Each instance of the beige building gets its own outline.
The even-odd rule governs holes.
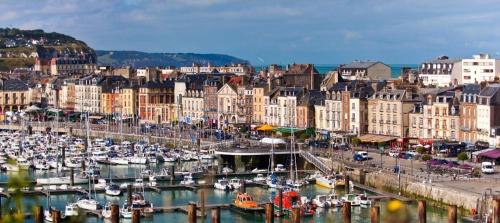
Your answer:
[[[252,91],[253,91],[252,95],[253,99],[253,110],[252,114],[253,118],[252,118],[253,123],[264,123],[264,114],[265,116],[264,107],[265,105],[264,100],[264,96],[266,92],[267,86],[265,85],[261,85],[259,86],[254,86]]]
[[[238,98],[237,87],[231,84],[227,83],[222,86],[217,93],[218,109],[218,122],[219,128],[223,126],[227,126],[232,124],[236,124],[238,120],[237,113],[237,100]]]
[[[132,86],[127,86],[119,89],[120,93],[118,97],[119,103],[121,106],[121,112],[123,116],[130,117],[137,115],[138,111],[137,112],[138,100],[138,87]]]
[[[60,105],[62,109],[70,111],[74,111],[75,110],[76,100],[76,88],[75,81],[73,80],[64,80],[63,84],[61,85],[60,96]]]
[[[186,91],[186,95],[182,97],[182,118],[183,116],[185,122],[194,124],[204,120],[204,93],[202,89],[189,89]]]
[[[5,114],[5,112],[12,111],[19,111],[24,109],[28,107],[30,103],[29,88],[27,84],[21,80],[17,79],[6,79],[2,78],[0,81],[0,104],[1,114]]]
[[[454,92],[446,92],[436,95],[427,94],[424,101],[421,105],[415,106],[415,109],[409,114],[410,126],[410,137],[424,139],[442,139],[454,141],[458,140],[459,134],[459,119],[460,115],[459,110],[458,99],[454,97]]]
[[[375,93],[372,97],[368,99],[368,122],[369,120],[368,129],[368,133],[373,134],[384,135],[398,137],[408,137],[409,133],[409,113],[413,111],[414,105],[420,100],[417,94],[411,91],[395,89],[384,89]]]

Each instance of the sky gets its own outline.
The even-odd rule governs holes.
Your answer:
[[[35,0],[1,0],[0,5],[0,27],[14,27],[24,29],[43,29],[47,31],[64,33],[86,42],[94,49],[111,50],[135,50],[149,52],[182,52],[227,54],[248,60],[255,65],[275,63],[291,63],[339,64],[357,60],[378,60],[391,64],[415,64],[444,54],[452,58],[468,57],[482,51],[500,59],[500,5],[497,0],[472,1],[468,0]]]

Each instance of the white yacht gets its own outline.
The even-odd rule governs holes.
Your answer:
[[[97,184],[94,185],[95,189],[100,190],[105,189],[107,187],[107,183],[105,179],[99,179],[97,183]]]
[[[111,218],[111,204],[109,201],[103,208],[103,209],[101,213],[103,217],[103,218],[107,219],[105,218]]]
[[[119,196],[121,194],[121,190],[119,186],[115,184],[111,184],[105,187],[105,193],[106,195],[115,196]]]
[[[312,200],[314,204],[316,204],[318,207],[322,208],[326,208],[330,206],[330,205],[327,199],[328,198],[327,195],[316,195],[316,197]]]
[[[264,177],[264,175],[260,173],[258,174],[257,175],[257,176],[252,179],[254,182],[261,182],[261,183],[266,181],[266,177]]]
[[[71,203],[67,205],[66,204],[65,209],[64,216],[67,217],[78,216],[78,205],[75,203]]]
[[[242,184],[240,179],[236,178],[232,178],[234,179],[230,179],[229,184],[233,189],[238,189],[240,188]]]
[[[117,165],[128,165],[129,163],[129,159],[124,157],[114,157],[109,159],[110,164]]]
[[[143,165],[148,163],[148,158],[143,156],[133,156],[128,158],[128,162],[131,164],[139,164]]]
[[[76,204],[77,204],[79,208],[89,210],[96,210],[100,209],[100,205],[98,201],[97,201],[93,199],[86,198],[78,200]]]
[[[192,174],[190,173],[186,175],[185,174],[183,180],[179,183],[182,185],[192,185],[196,182],[193,179]]]
[[[227,191],[235,189],[228,183],[230,182],[226,179],[224,178],[222,179],[218,179],[216,183],[214,183],[214,186],[216,189],[223,190]]]

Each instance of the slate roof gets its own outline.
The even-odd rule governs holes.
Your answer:
[[[376,64],[380,63],[384,64],[382,62],[376,61],[354,61],[354,62],[342,66],[339,68],[346,69],[365,69],[370,67]]]
[[[2,79],[3,85],[2,87],[3,91],[25,91],[29,90],[29,86],[28,86],[27,82],[23,81],[19,79]]]

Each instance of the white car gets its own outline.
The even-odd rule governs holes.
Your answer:
[[[357,151],[356,154],[358,154],[365,160],[369,158],[369,155],[367,151]]]
[[[481,167],[481,169],[482,173],[489,174],[493,174],[495,171],[493,164],[490,162],[482,162]]]
[[[388,152],[388,155],[391,157],[398,157],[399,155],[399,151],[393,150],[392,150]]]

